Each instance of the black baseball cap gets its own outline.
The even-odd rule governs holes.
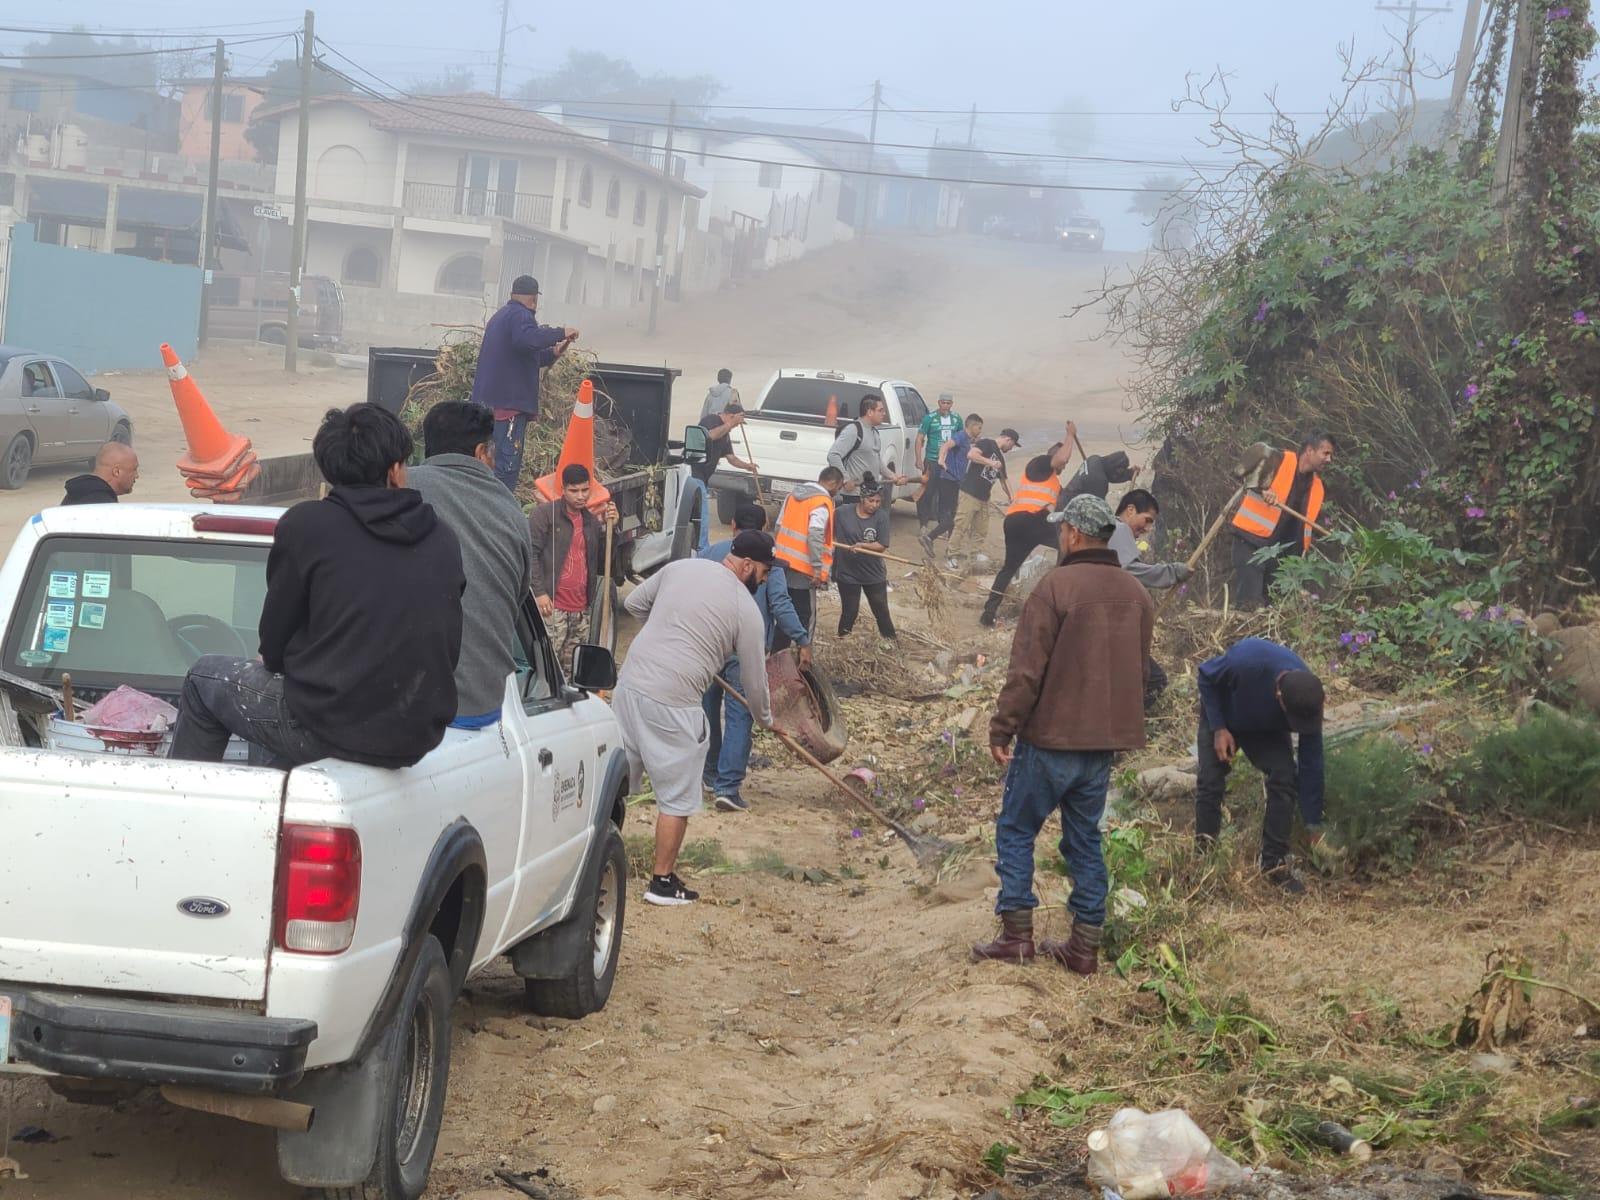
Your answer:
[[[1323,684],[1317,676],[1310,671],[1297,669],[1284,672],[1277,681],[1278,692],[1289,726],[1293,732],[1303,734],[1316,734],[1322,731],[1325,696]]]
[[[729,553],[733,556],[750,560],[760,564],[770,566],[774,561],[774,541],[771,535],[759,530],[745,530],[736,534],[732,542]]]
[[[1001,428],[1000,436],[1009,437],[1013,442],[1015,448],[1020,448],[1022,444],[1019,432],[1011,427]]]
[[[530,275],[523,274],[515,278],[512,284],[510,294],[516,296],[535,296],[540,294],[538,280]]]

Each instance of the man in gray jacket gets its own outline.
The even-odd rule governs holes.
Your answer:
[[[1108,543],[1109,549],[1117,553],[1122,566],[1150,591],[1167,589],[1184,584],[1194,573],[1186,562],[1150,563],[1143,561],[1139,542],[1153,527],[1159,513],[1159,504],[1148,490],[1134,489],[1122,495],[1116,516],[1116,531]],[[1165,670],[1152,658],[1148,660],[1144,698],[1146,713],[1151,710],[1169,682]]]
[[[458,539],[467,584],[462,599],[463,630],[455,677],[457,704],[456,727],[479,728],[495,723],[500,715],[508,678],[515,668],[517,610],[530,590],[532,559],[527,523],[514,497],[494,475],[494,418],[491,410],[467,401],[443,401],[429,410],[423,421],[424,463],[407,471],[408,482],[436,512]]]
[[[844,495],[847,502],[859,498],[861,481],[869,476],[880,483],[887,481],[901,486],[908,481],[905,475],[887,475],[883,465],[879,428],[888,418],[888,409],[883,396],[868,392],[859,402],[859,417],[841,426],[827,454],[827,463],[839,469],[845,478]]]

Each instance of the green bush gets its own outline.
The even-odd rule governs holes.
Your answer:
[[[1474,746],[1467,772],[1460,781],[1461,800],[1472,807],[1505,809],[1514,813],[1557,820],[1600,817],[1600,728],[1587,721],[1557,713],[1537,713],[1524,724],[1489,733]]]
[[[1350,867],[1400,866],[1413,860],[1417,846],[1413,823],[1417,808],[1429,797],[1431,789],[1421,774],[1418,757],[1407,747],[1389,736],[1368,734],[1331,750],[1326,759],[1325,821],[1345,850]]]

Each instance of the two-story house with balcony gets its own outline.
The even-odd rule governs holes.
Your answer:
[[[702,191],[662,170],[661,156],[631,156],[512,104],[481,94],[394,100],[333,93],[314,98],[308,130],[306,273],[338,279],[359,326],[366,311],[376,323],[393,308],[397,334],[425,312],[468,319],[467,308],[436,302],[452,296],[490,309],[502,302],[515,275],[536,274],[553,318],[576,307],[619,307],[644,301],[654,284],[658,221],[668,232],[663,269],[671,278],[684,199]],[[279,140],[277,193],[293,196],[299,112],[290,104],[260,109],[257,120],[276,120]]]

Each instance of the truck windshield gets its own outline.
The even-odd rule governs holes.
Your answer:
[[[151,692],[176,693],[189,667],[203,654],[217,653],[249,658],[257,654],[259,620],[266,592],[267,544],[203,543],[146,539],[57,536],[44,538],[34,555],[6,634],[3,659],[6,670],[38,682],[58,685],[63,672],[71,673],[75,686],[106,690],[124,682]]]
[[[779,377],[763,398],[759,413],[772,416],[811,418],[820,424],[825,418],[831,399],[835,404],[840,422],[859,416],[859,400],[866,394],[882,394],[877,387],[849,381],[790,377]]]

